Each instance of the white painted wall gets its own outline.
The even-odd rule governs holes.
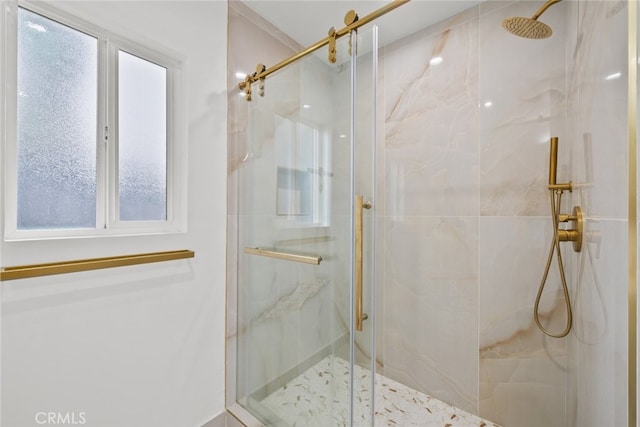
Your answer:
[[[195,259],[7,282],[1,284],[1,380],[2,392],[1,423],[2,427],[24,427],[41,425],[35,419],[37,412],[75,413],[75,419],[91,427],[200,426],[224,410],[224,336],[226,205],[226,1],[159,1],[124,2],[104,1],[52,3],[108,28],[121,29],[142,35],[187,57],[188,89],[188,156],[188,230],[184,234],[0,243],[0,265],[5,266],[134,253],[192,248],[196,254]]]

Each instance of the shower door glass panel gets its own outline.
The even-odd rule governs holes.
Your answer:
[[[338,59],[335,64],[328,64],[326,48],[304,58],[266,78],[263,97],[258,83],[253,86],[252,100],[249,104],[248,148],[240,171],[238,281],[238,402],[267,425],[289,426],[296,425],[321,426],[372,425],[372,378],[370,374],[372,323],[365,321],[363,331],[354,332],[354,299],[353,286],[355,249],[354,210],[355,192],[371,191],[371,183],[362,184],[360,179],[371,180],[371,149],[363,150],[369,157],[357,155],[358,166],[354,167],[355,140],[358,147],[373,140],[373,114],[352,114],[351,88],[361,72],[352,68],[348,35],[337,42]],[[356,88],[363,93],[359,99],[371,101],[373,92],[371,42],[367,42],[369,59],[357,60],[367,66],[368,84]],[[369,302],[373,295],[371,284],[366,283],[364,308],[372,319]],[[370,266],[367,257],[371,252],[368,236],[363,242],[364,264]],[[364,234],[369,232],[372,209],[363,214]],[[372,37],[371,30],[359,38]]]

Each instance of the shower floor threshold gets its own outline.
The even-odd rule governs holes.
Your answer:
[[[260,402],[260,406],[270,412],[269,425],[315,427],[348,426],[350,400],[349,395],[349,362],[335,356],[329,356],[269,395]],[[499,427],[498,425],[457,408],[381,375],[375,373],[375,426],[384,426],[407,427],[411,426],[438,427]],[[354,426],[370,425],[371,412],[370,405],[371,374],[369,370],[355,365],[353,374],[355,386],[354,401]]]

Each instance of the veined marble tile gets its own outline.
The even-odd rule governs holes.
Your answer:
[[[568,426],[565,416],[565,376],[562,369],[554,361],[547,359],[480,359],[480,415],[484,417],[493,417],[497,422],[507,426],[530,427],[564,427]]]
[[[482,15],[480,19],[480,84],[479,93],[480,119],[480,214],[488,216],[528,216],[547,215],[546,203],[547,197],[549,138],[554,135],[560,138],[559,170],[558,181],[568,180],[569,146],[565,137],[566,93],[565,82],[564,3],[554,5],[553,13],[545,14],[545,21],[554,28],[554,37],[541,40],[529,40],[511,34],[503,29],[501,23],[504,18],[515,16],[530,16],[535,10],[536,4],[532,2],[518,2]]]
[[[627,22],[626,1],[587,1],[576,4],[569,2],[573,9],[571,27],[576,34],[570,40],[567,53],[568,67],[568,127],[572,142],[572,175],[577,184],[587,184],[583,189],[588,195],[590,201],[589,216],[625,219],[627,212],[626,176],[627,150],[627,84],[626,79],[627,57],[625,51],[627,43]]]
[[[480,415],[495,420],[503,425],[524,427],[553,426],[566,426],[565,395],[568,376],[567,339],[547,338],[537,327],[533,320],[533,307],[545,266],[552,236],[551,221],[545,218],[482,217],[480,221],[480,302],[479,306],[480,338],[479,356],[480,370]],[[566,320],[560,286],[558,267],[554,256],[540,308],[541,320],[550,331],[562,331]],[[570,268],[576,257],[571,249],[564,252],[565,269],[571,281]]]
[[[349,425],[350,418],[349,405],[349,386],[350,370],[349,363],[343,359],[333,356],[329,356],[261,401],[260,404],[270,413],[269,422],[281,426],[335,427]],[[498,427],[498,425],[461,410],[423,393],[417,391],[376,373],[375,378],[375,426],[419,427]],[[371,391],[372,381],[358,381],[354,403],[354,425],[359,426],[371,425],[370,417],[371,409]],[[370,378],[370,371],[355,365],[353,374],[354,378]]]
[[[384,328],[382,332],[384,341],[384,374],[415,389],[432,395],[467,411],[477,411],[477,385],[478,331],[477,314],[478,240],[477,219],[467,218],[412,217],[399,221],[388,220],[385,232],[387,239],[385,254],[384,309]]]
[[[384,48],[385,133],[386,203],[390,214],[396,217],[420,215],[472,215],[477,212],[478,198],[477,180],[478,168],[478,111],[477,107],[478,89],[478,21],[474,20],[445,30],[435,36],[427,32],[419,32]]]
[[[570,412],[575,418],[575,426],[594,427],[605,425],[625,425],[627,410],[627,372],[627,337],[628,329],[626,252],[627,226],[625,221],[602,220],[588,226],[589,235],[597,238],[589,239],[572,271],[577,280],[573,296],[575,319],[571,340],[573,344],[570,349],[571,365],[571,399],[568,403]]]
[[[484,217],[480,219],[479,311],[480,333],[480,350],[504,343],[511,342],[514,338],[524,346],[518,351],[522,354],[542,350],[543,343],[536,338],[535,344],[518,338],[520,333],[529,330],[533,325],[533,306],[545,268],[553,234],[552,225],[550,218],[533,218]],[[561,283],[557,261],[554,255],[543,293],[540,308],[541,318],[551,331],[562,330],[564,326],[565,314],[562,298]],[[568,245],[563,245],[563,258],[567,273],[571,264],[577,257]],[[563,340],[555,340],[556,344]]]

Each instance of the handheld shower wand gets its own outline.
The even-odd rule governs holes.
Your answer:
[[[580,207],[575,206],[572,215],[566,215],[560,214],[562,195],[564,191],[572,191],[573,187],[572,182],[557,184],[557,177],[558,137],[551,137],[550,142],[549,179],[548,188],[550,192],[551,212],[553,228],[553,238],[543,276],[539,287],[534,306],[534,319],[536,324],[542,332],[551,337],[558,338],[566,337],[572,328],[572,310],[560,247],[560,241],[572,241],[574,245],[574,250],[578,252],[581,250],[583,229],[583,219]],[[557,334],[549,332],[541,323],[539,313],[539,306],[555,251],[556,252],[566,310],[566,321],[564,330]],[[560,229],[559,224],[563,222],[576,222],[576,229]]]

